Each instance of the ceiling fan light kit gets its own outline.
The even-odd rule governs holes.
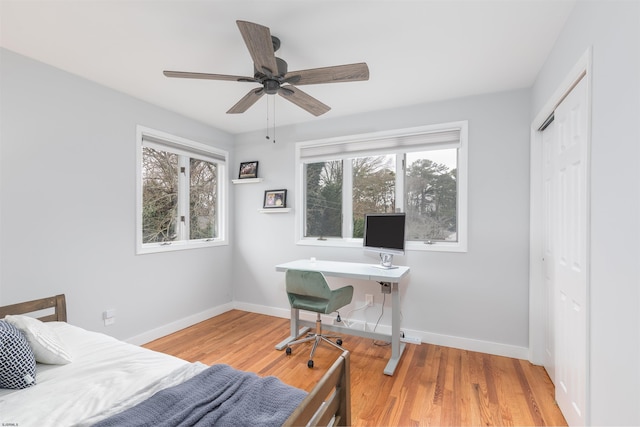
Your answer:
[[[369,80],[369,71],[366,63],[358,63],[289,72],[287,62],[276,57],[275,52],[280,46],[280,41],[276,36],[271,36],[269,28],[261,25],[245,21],[237,20],[237,24],[254,64],[254,76],[250,77],[207,73],[174,71],[164,70],[165,77],[248,82],[259,83],[261,87],[251,90],[226,112],[230,114],[243,113],[260,99],[265,93],[271,95],[277,94],[315,116],[319,116],[332,109],[323,103],[294,86],[329,83],[360,81]]]

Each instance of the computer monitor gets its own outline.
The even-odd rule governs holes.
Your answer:
[[[394,268],[392,265],[393,255],[396,254],[400,255],[404,254],[405,220],[405,213],[371,213],[365,215],[365,223],[363,245],[364,249],[368,251],[378,252],[380,255],[381,263],[378,267],[385,268]]]

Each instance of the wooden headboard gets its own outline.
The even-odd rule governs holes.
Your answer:
[[[38,318],[38,319],[45,322],[52,321],[67,321],[66,304],[66,299],[64,294],[54,296],[15,304],[0,307],[0,319],[8,315],[26,314],[52,308],[54,309],[54,313]]]

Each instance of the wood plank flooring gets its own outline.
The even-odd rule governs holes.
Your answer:
[[[567,426],[566,422],[555,402],[553,385],[542,367],[535,366],[526,361],[427,344],[415,345],[408,344],[394,376],[385,376],[383,371],[391,351],[390,346],[365,338],[343,335],[343,346],[351,352],[351,377],[352,425],[357,426]],[[147,344],[145,347],[179,357],[189,361],[200,361],[206,364],[224,363],[243,370],[254,372],[262,376],[273,375],[287,383],[309,391],[337,356],[339,351],[322,344],[316,352],[315,367],[309,370],[307,363],[311,344],[295,346],[291,357],[273,347],[288,335],[289,323],[286,319],[233,310]]]

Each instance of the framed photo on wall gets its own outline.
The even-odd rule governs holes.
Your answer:
[[[272,208],[286,208],[286,201],[287,189],[281,189],[279,190],[269,190],[265,191],[264,198],[263,206],[265,209]]]
[[[244,162],[240,163],[239,175],[239,179],[243,179],[256,178],[258,177],[258,161],[251,161],[249,162]]]

